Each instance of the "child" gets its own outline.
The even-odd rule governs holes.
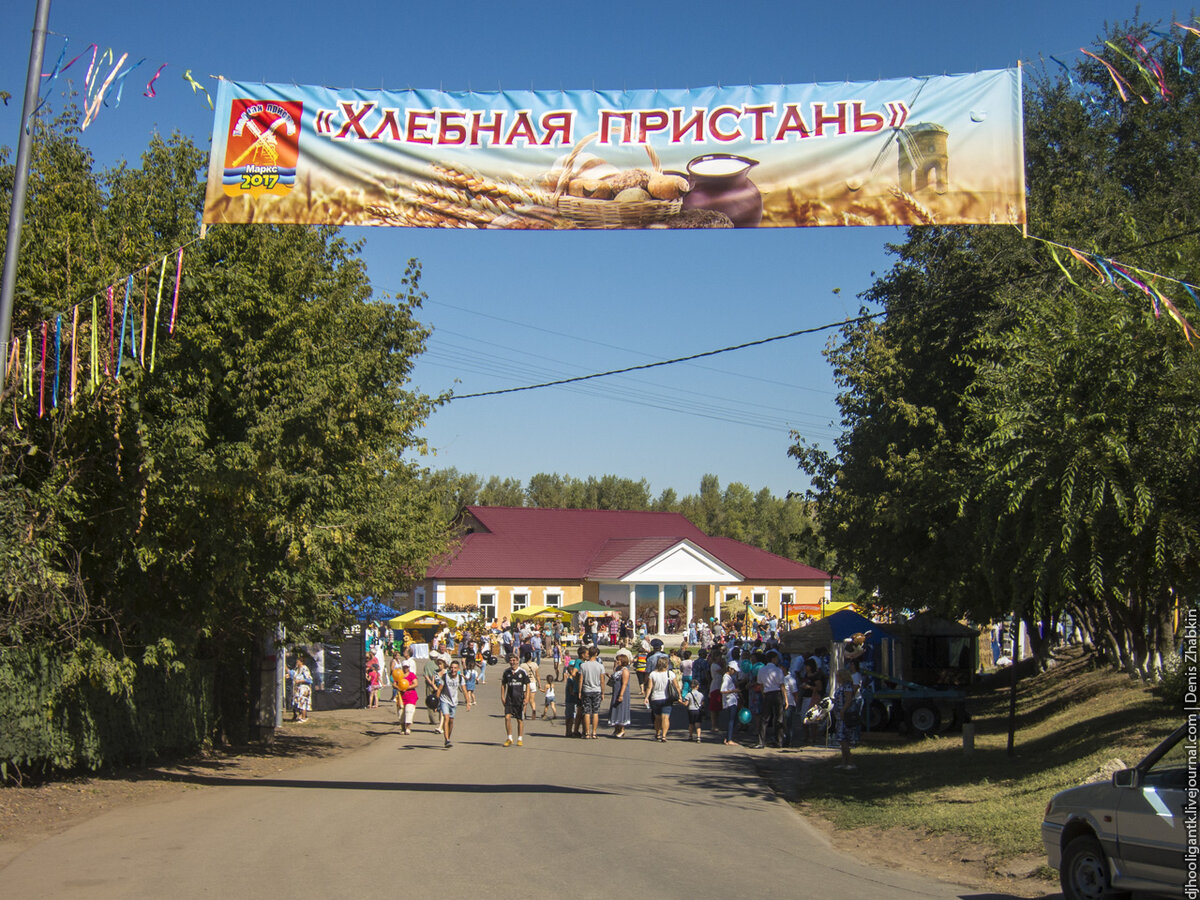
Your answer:
[[[579,704],[579,672],[574,666],[568,666],[565,676],[566,683],[565,698],[565,709],[566,737],[572,737],[582,736],[582,714]]]
[[[699,684],[693,682],[684,698],[688,713],[689,739],[695,742],[701,742],[701,736],[703,728],[702,720],[707,698],[700,688]]]
[[[562,649],[560,641],[554,641],[552,648],[552,657],[554,669],[554,678],[558,679],[560,675],[560,668],[562,660]]]
[[[378,698],[381,685],[380,678],[380,670],[377,665],[372,665],[367,672],[367,678],[369,693],[369,703],[368,708],[374,709],[378,707]]]
[[[541,718],[546,719],[548,715],[551,721],[556,721],[557,717],[556,702],[555,704],[556,696],[554,686],[555,677],[552,675],[546,678],[545,683],[545,692],[543,710]]]
[[[464,678],[464,689],[465,697],[467,702],[466,709],[470,710],[475,703],[475,690],[477,682],[477,675],[474,656],[468,658],[466,671]]]

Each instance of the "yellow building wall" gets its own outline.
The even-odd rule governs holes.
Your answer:
[[[544,606],[547,592],[561,594],[561,606],[577,603],[584,599],[585,585],[578,582],[543,583],[524,581],[468,582],[446,581],[442,601],[443,607],[450,608],[466,607],[477,608],[480,593],[494,593],[496,597],[496,615],[499,620],[511,615],[513,595],[519,593],[529,594],[527,606]],[[426,608],[432,609],[435,597],[435,581],[426,579],[425,586]]]
[[[717,607],[726,601],[730,595],[737,594],[739,604],[752,599],[757,594],[766,594],[766,608],[755,604],[755,609],[770,615],[782,616],[782,594],[792,593],[792,603],[819,604],[825,599],[825,581],[808,581],[808,582],[735,584],[731,585],[718,585],[714,587]],[[704,615],[711,616],[716,614],[710,611]],[[709,611],[714,607],[710,600]]]
[[[600,602],[600,587],[598,582],[571,582],[545,583],[525,581],[502,581],[488,582],[444,581],[443,606],[451,608],[468,607],[477,609],[479,594],[493,592],[496,596],[496,615],[499,620],[512,615],[512,597],[517,592],[529,594],[529,606],[544,605],[547,591],[561,593],[563,607],[582,601]],[[766,593],[767,607],[755,607],[771,615],[782,616],[781,601],[782,593],[792,593],[794,603],[818,604],[825,599],[825,581],[806,582],[717,585],[698,584],[694,588],[693,613],[696,619],[707,619],[717,616],[716,610],[729,594],[737,594],[739,603],[749,600],[756,594]],[[436,583],[427,579],[424,583],[426,609],[433,609]],[[626,608],[619,608],[623,616],[628,614]]]

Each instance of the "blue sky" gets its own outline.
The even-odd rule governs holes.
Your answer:
[[[875,79],[995,69],[1052,55],[1071,63],[1105,23],[1131,17],[1135,3],[1106,0],[842,2],[718,2],[501,3],[295,2],[264,7],[225,1],[191,4],[55,0],[51,12],[46,71],[68,38],[68,58],[93,43],[147,61],[129,77],[119,109],[104,109],[82,137],[101,165],[137,158],[151,133],[179,130],[207,148],[213,114],[181,77],[186,68],[215,94],[212,78],[369,88],[534,89],[645,88]],[[348,228],[366,241],[364,255],[377,291],[397,290],[408,257],[421,258],[429,298],[422,318],[436,330],[416,371],[417,386],[429,393],[490,391],[682,356],[835,322],[857,312],[859,295],[889,264],[884,245],[903,236],[892,228],[811,228],[713,232],[520,233]],[[693,494],[706,472],[781,495],[807,486],[787,452],[793,430],[828,448],[838,433],[835,386],[822,353],[829,331],[643,373],[496,397],[456,400],[435,413],[424,432],[436,453],[427,464],[527,481],[536,472],[647,478],[655,495],[667,487]],[[14,95],[0,111],[0,145],[16,146],[34,0],[10,0],[0,13],[0,88]],[[1142,2],[1144,20],[1180,18],[1189,8],[1166,2]],[[155,100],[140,96],[147,79],[165,61]],[[83,81],[83,60],[67,75]]]

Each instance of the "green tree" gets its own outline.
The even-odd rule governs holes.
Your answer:
[[[492,475],[479,491],[478,504],[486,506],[498,506],[521,507],[525,505],[525,491],[519,479],[513,478],[502,478]]]
[[[419,264],[411,263],[400,297],[374,301],[358,249],[333,230],[255,226],[211,229],[206,239],[187,247],[175,334],[159,324],[153,374],[125,355],[119,380],[106,376],[94,394],[82,385],[74,407],[64,404],[44,417],[10,385],[3,400],[17,407],[23,427],[4,422],[0,478],[20,502],[0,506],[13,528],[0,537],[8,599],[3,639],[13,642],[60,640],[91,655],[98,646],[114,661],[149,647],[218,660],[229,735],[243,734],[251,650],[262,633],[279,622],[296,636],[345,622],[344,595],[410,581],[424,572],[426,559],[443,546],[442,518],[409,453],[421,447],[419,429],[440,398],[428,398],[406,386],[428,332],[415,320],[422,301]],[[87,348],[91,337],[90,295],[116,282],[117,321],[124,310],[140,327],[154,300],[159,269],[142,267],[192,239],[198,223],[206,156],[185,140],[153,138],[140,165],[98,174],[70,131],[70,117],[38,132],[13,332],[39,327],[47,315],[84,300],[80,346]],[[113,375],[118,360],[108,355],[107,321],[98,340]],[[124,273],[135,272],[130,307],[125,310]],[[51,616],[28,616],[38,608],[58,610]]]
[[[1089,273],[1079,265],[1070,279],[1039,242],[1022,241],[1007,229],[917,228],[895,250],[899,261],[865,296],[884,310],[880,319],[849,327],[832,351],[845,432],[830,457],[798,442],[790,451],[813,477],[824,532],[839,561],[891,606],[924,607],[982,618],[1016,609],[1032,627],[1049,633],[1057,617],[1069,609],[1129,671],[1153,678],[1172,643],[1170,616],[1175,602],[1195,602],[1198,577],[1196,480],[1198,427],[1187,411],[1200,405],[1195,354],[1175,322],[1153,313],[1144,293],[1078,283]],[[1037,79],[1025,102],[1031,233],[1195,282],[1200,266],[1194,197],[1200,170],[1196,79],[1168,61],[1171,98],[1121,104],[1112,93],[1108,70],[1090,61],[1076,69],[1076,81]],[[1108,36],[1113,45],[1151,37],[1146,25],[1117,25]],[[1178,33],[1188,68],[1200,62],[1196,38]],[[1108,59],[1136,83],[1142,76],[1115,52]],[[1172,61],[1174,44],[1158,44],[1157,57]]]

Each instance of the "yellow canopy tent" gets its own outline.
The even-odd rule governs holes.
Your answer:
[[[857,612],[855,605],[851,602],[830,602],[823,605],[821,617],[825,617],[841,611],[847,609]]]
[[[524,619],[553,619],[557,618],[565,621],[569,621],[571,617],[571,613],[557,607],[539,606],[533,606],[512,612],[512,618],[517,620]]]
[[[413,610],[390,619],[388,625],[393,629],[423,629],[456,624],[454,619],[434,611],[418,610]]]

